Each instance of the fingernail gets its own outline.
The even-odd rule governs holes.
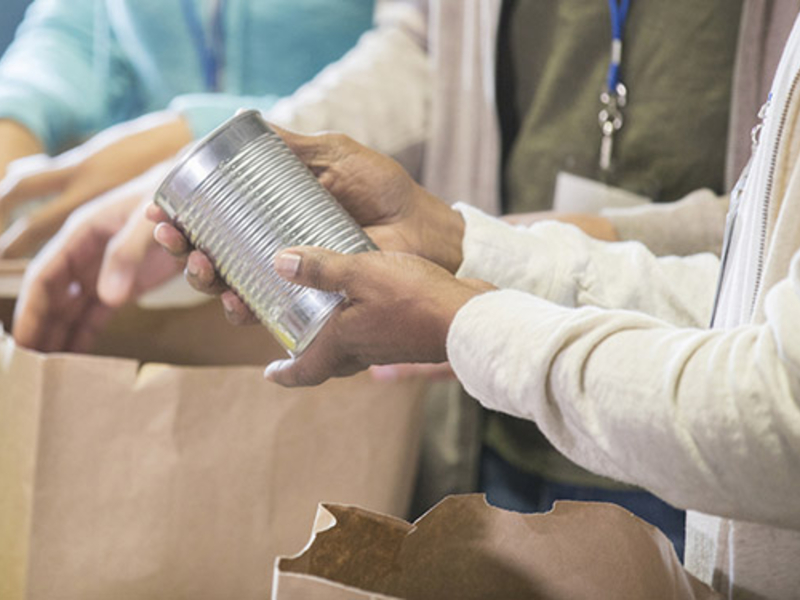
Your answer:
[[[154,237],[156,241],[165,246],[168,240],[164,237],[163,233],[165,229],[166,225],[165,223],[159,223],[154,230]]]
[[[296,276],[299,271],[302,258],[300,255],[289,252],[282,252],[275,258],[274,265],[275,271],[281,276],[285,278],[292,278]]]
[[[197,265],[194,264],[192,260],[188,260],[186,264],[185,271],[187,275],[193,278],[197,278],[199,274],[199,269],[198,271]]]
[[[271,363],[265,368],[263,375],[265,379],[269,380],[273,380],[274,374],[287,368],[294,362],[294,359],[286,359],[282,360],[278,360]]]
[[[223,293],[220,298],[223,305],[224,310],[229,314],[234,314],[234,307],[232,298],[226,293]]]
[[[370,370],[373,380],[381,382],[390,382],[398,380],[398,370],[392,365],[373,365]]]

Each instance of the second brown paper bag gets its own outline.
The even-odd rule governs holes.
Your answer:
[[[277,560],[273,600],[614,600],[712,600],[720,597],[682,568],[669,540],[660,531],[616,505],[603,503],[557,502],[553,510],[545,514],[521,514],[490,507],[479,494],[448,497],[413,524],[351,506],[323,505],[318,511],[313,538],[305,550],[297,556]]]

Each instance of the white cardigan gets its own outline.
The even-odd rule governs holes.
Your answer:
[[[588,469],[646,488],[677,506],[725,518],[690,513],[687,525],[687,567],[732,598],[797,598],[800,593],[800,225],[800,24],[796,23],[774,82],[771,106],[743,193],[717,319],[720,329],[708,329],[720,261],[711,254],[658,259],[639,243],[608,244],[592,240],[571,226],[547,223],[516,230],[467,206],[459,206],[466,220],[465,259],[458,276],[482,278],[506,289],[478,296],[459,311],[448,335],[448,356],[464,387],[487,407],[534,421],[561,452]]]

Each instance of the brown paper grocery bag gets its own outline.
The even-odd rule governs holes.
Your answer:
[[[402,515],[407,508],[416,465],[423,387],[420,382],[377,384],[367,376],[335,381],[317,388],[287,390],[263,381],[261,367],[179,367],[124,359],[62,354],[44,355],[17,348],[8,334],[0,336],[0,599],[5,600],[263,600],[269,597],[274,556],[297,552],[305,542],[319,501],[354,503],[382,512]],[[206,359],[225,354],[231,344],[206,339]],[[151,331],[154,340],[164,331]]]
[[[319,509],[311,542],[299,556],[277,559],[272,600],[365,600],[369,599],[436,600],[450,599],[467,600],[643,600],[711,599],[720,597],[682,568],[669,540],[660,531],[616,505],[602,503],[558,502],[550,513],[525,515],[489,507],[481,495],[466,495],[447,498],[412,525],[399,519],[348,506],[325,504]]]

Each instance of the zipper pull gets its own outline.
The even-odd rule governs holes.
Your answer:
[[[760,142],[760,138],[771,103],[772,97],[772,93],[770,93],[765,103],[761,107],[757,115],[760,122],[751,129],[752,150],[754,153]]]

